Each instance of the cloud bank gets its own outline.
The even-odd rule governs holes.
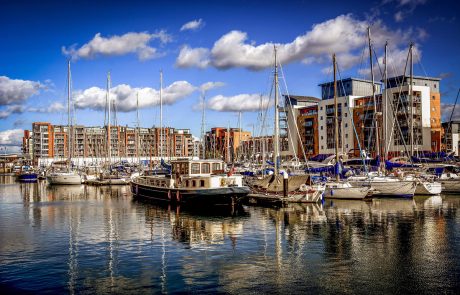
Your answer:
[[[273,66],[274,49],[276,45],[279,62],[283,64],[299,61],[306,63],[321,63],[330,62],[330,56],[335,53],[350,67],[359,62],[362,51],[367,41],[367,29],[369,25],[367,20],[359,20],[349,13],[324,22],[313,25],[311,29],[288,43],[267,42],[258,45],[249,41],[248,33],[236,30],[230,31],[218,39],[211,48],[192,48],[187,45],[183,46],[176,60],[176,66],[180,68],[188,68],[192,67],[203,68],[211,66],[223,70],[233,68],[244,68],[255,71],[265,69]],[[421,38],[420,30],[416,30],[411,28],[403,30],[392,30],[378,20],[371,26],[373,44],[381,48],[388,39],[392,51],[400,50],[408,44],[410,40],[417,40]]]
[[[41,89],[45,88],[47,87],[39,82],[26,80],[14,79],[4,76],[0,76],[0,106],[16,104],[24,102],[31,97],[39,93]]]
[[[171,42],[172,37],[164,31],[160,31],[155,33],[141,32],[131,32],[121,35],[116,35],[108,37],[102,37],[101,33],[97,33],[90,41],[78,48],[74,45],[67,48],[63,46],[62,49],[62,53],[75,59],[91,59],[100,56],[118,56],[133,53],[137,55],[140,60],[146,60],[161,56],[155,47],[150,46],[150,42],[154,40],[159,40],[161,44]]]
[[[213,97],[206,102],[206,107],[212,110],[222,112],[251,112],[260,110],[261,108],[265,108],[268,104],[273,105],[273,104],[266,95],[261,97],[259,94],[241,94],[233,96],[228,96],[218,95]]]

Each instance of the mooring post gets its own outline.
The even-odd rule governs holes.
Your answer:
[[[286,198],[288,195],[288,173],[285,171],[283,171],[283,196]]]

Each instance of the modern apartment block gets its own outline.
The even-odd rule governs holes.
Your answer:
[[[73,126],[69,133],[68,126],[59,125],[55,125],[45,122],[36,122],[32,124],[32,132],[25,130],[23,140],[23,152],[30,154],[35,163],[39,163],[39,159],[64,159],[68,157],[70,151],[72,158],[82,158],[87,160],[105,158],[109,157],[108,148],[108,126],[100,127]],[[192,136],[189,129],[178,129],[167,127],[161,133],[159,128],[139,128],[124,126],[110,126],[110,156],[114,159],[119,159],[155,157],[160,157],[160,150],[162,153],[161,157],[189,157],[193,156],[193,147]],[[160,137],[163,141],[163,147],[160,149]],[[69,142],[73,143],[69,150]]]
[[[339,152],[359,154],[360,147],[373,155],[382,153],[385,147],[389,152],[391,156],[398,156],[406,151],[415,153],[423,151],[441,151],[441,121],[439,83],[439,78],[413,76],[412,97],[410,95],[410,76],[400,76],[388,79],[385,90],[382,83],[374,81],[375,98],[372,94],[372,81],[350,78],[337,81],[339,134],[338,139]],[[288,126],[298,126],[301,140],[297,142],[296,155],[301,158],[304,152],[308,156],[319,154],[335,154],[335,119],[333,82],[327,82],[319,85],[321,89],[322,99],[317,101],[311,100],[305,105],[295,108],[294,118],[288,114]],[[413,133],[413,141],[410,140]],[[381,141],[386,138],[386,142]]]

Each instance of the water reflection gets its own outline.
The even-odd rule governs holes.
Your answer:
[[[222,211],[216,210],[206,211],[132,200],[128,187],[47,186],[46,182],[23,184],[6,182],[0,187],[0,287],[15,291],[86,293],[136,293],[215,292],[234,293],[261,292],[286,293],[308,292],[325,293],[354,293],[357,289],[364,293],[399,293],[452,292],[460,287],[457,279],[460,274],[460,224],[457,209],[460,205],[460,197],[417,197],[411,200],[329,201],[323,204],[297,204],[284,208],[241,207]]]

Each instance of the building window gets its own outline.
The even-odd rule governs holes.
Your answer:
[[[323,126],[321,126],[320,129],[323,130]]]
[[[435,96],[432,96],[432,99],[435,100],[436,99]]]
[[[346,148],[350,147],[348,146],[350,145],[346,144]]]
[[[347,122],[346,124],[345,122],[345,128],[349,127],[348,126]]]
[[[345,138],[348,138],[348,134],[345,134]]]
[[[323,140],[323,136],[321,136],[321,140]]]
[[[345,101],[344,106],[347,107],[347,102],[346,103]]]
[[[320,120],[323,120],[323,116],[320,116]]]
[[[191,166],[191,173],[194,174],[199,174],[200,172],[200,165],[197,163],[192,163]]]
[[[348,114],[346,113],[344,113],[344,115],[346,118]]]
[[[324,146],[321,146],[321,149],[324,150]]]
[[[434,84],[434,88],[437,88],[437,84]]]
[[[321,105],[320,110],[323,110],[323,107]]]

